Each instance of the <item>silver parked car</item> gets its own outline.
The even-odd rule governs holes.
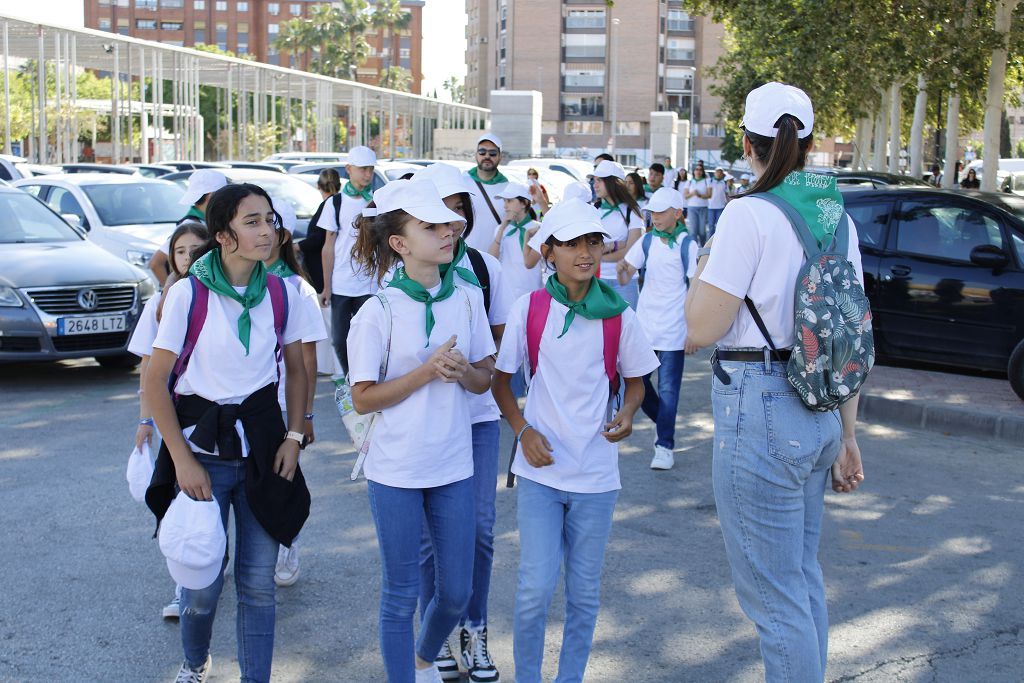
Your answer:
[[[20,190],[0,187],[0,362],[47,360],[93,357],[104,367],[133,368],[139,361],[126,348],[146,300],[155,295],[155,287],[144,272],[98,247],[41,202]]]

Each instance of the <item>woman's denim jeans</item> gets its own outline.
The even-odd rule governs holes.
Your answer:
[[[818,556],[825,490],[831,467],[838,456],[842,431],[838,411],[816,413],[805,406],[786,378],[786,365],[779,363],[766,364],[724,361],[720,364],[731,381],[727,386],[717,376],[713,379],[712,398],[715,427],[713,455],[713,486],[719,518],[739,603],[757,629],[767,682],[818,683],[823,680],[827,653],[828,621],[823,578]]]
[[[475,551],[472,568],[472,592],[465,617],[462,622],[475,627],[487,624],[487,606],[493,561],[493,528],[496,517],[495,508],[499,451],[500,421],[489,421],[472,424],[474,469],[473,482],[475,509]],[[424,519],[420,558],[420,608],[422,617],[434,596],[435,588],[435,560],[429,532]]]
[[[651,380],[652,373],[643,378],[645,393],[641,407],[643,411],[656,425],[656,445],[673,449],[675,444],[674,439],[675,427],[681,382],[684,369],[685,355],[684,350],[656,351],[661,364],[658,369],[658,385],[656,391]]]
[[[433,661],[451,632],[465,613],[471,594],[475,531],[473,481],[471,477],[448,485],[424,489],[409,489],[386,486],[372,481],[368,482],[368,497],[376,528],[382,564],[382,579],[379,629],[380,643],[387,680],[391,683],[414,683],[414,653],[426,661]],[[436,591],[424,614],[422,626],[414,651],[413,624],[420,584],[419,555],[424,515],[428,526],[435,555]]]
[[[572,493],[552,488],[521,477],[518,481],[518,523],[521,549],[514,617],[514,657],[517,683],[540,683],[546,622],[554,591],[564,562],[566,609],[558,671],[555,683],[577,683],[582,681],[590,652],[599,608],[601,571],[618,491],[599,493]]]
[[[246,465],[244,460],[222,460],[215,456],[196,455],[209,474],[213,494],[219,504],[223,521],[227,528],[229,504],[234,508],[236,530],[234,579],[237,593],[237,651],[242,683],[270,681],[274,642],[275,614],[275,590],[274,575],[279,545],[262,527],[253,515],[245,495]],[[185,659],[191,667],[200,667],[207,659],[215,615],[224,580],[222,571],[212,585],[200,590],[182,589],[180,627]]]
[[[697,240],[700,245],[706,244],[708,237],[708,208],[690,206],[687,212],[687,223],[688,231],[693,238]]]

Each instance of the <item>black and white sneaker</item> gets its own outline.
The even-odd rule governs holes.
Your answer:
[[[458,664],[451,650],[448,640],[447,638],[443,644],[441,649],[434,661],[442,680],[460,680],[460,674]]]
[[[487,632],[486,625],[474,628],[460,628],[460,642],[461,658],[469,673],[469,680],[475,683],[492,683],[499,680],[499,673],[492,661],[487,646]]]
[[[174,683],[204,683],[206,680],[212,666],[212,658],[209,654],[206,660],[201,667],[194,669],[189,666],[187,662],[183,662]]]

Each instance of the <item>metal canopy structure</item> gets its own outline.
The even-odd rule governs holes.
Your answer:
[[[489,110],[233,57],[229,57],[91,29],[66,27],[0,15],[4,65],[5,153],[11,150],[9,80],[11,60],[37,60],[39,90],[34,100],[33,159],[41,163],[77,161],[77,124],[71,113],[77,110],[76,75],[84,69],[110,73],[121,88],[111,88],[110,110],[113,160],[136,157],[143,162],[159,162],[172,141],[175,158],[204,159],[204,131],[199,109],[201,86],[216,88],[218,111],[225,117],[217,116],[215,139],[226,138],[225,158],[251,158],[257,153],[253,130],[268,124],[282,129],[272,151],[312,151],[311,136],[316,142],[318,151],[335,151],[338,120],[348,124],[348,145],[371,144],[371,122],[376,119],[378,155],[396,156],[398,135],[410,157],[431,156],[434,128],[486,129],[489,122]],[[47,136],[47,106],[56,117],[55,136]],[[55,71],[56,91],[46,89],[45,75],[50,67]],[[303,121],[315,121],[314,131],[308,130]],[[131,103],[124,94],[138,92]],[[158,136],[151,146],[149,133]]]

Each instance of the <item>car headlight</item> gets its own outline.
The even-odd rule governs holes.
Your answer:
[[[140,300],[144,303],[156,295],[156,288],[151,279],[147,277],[137,283]]]
[[[0,307],[23,307],[24,303],[14,288],[7,286],[0,286]]]
[[[149,261],[153,257],[153,252],[137,250],[126,250],[126,260],[131,264],[139,267],[146,268]]]

